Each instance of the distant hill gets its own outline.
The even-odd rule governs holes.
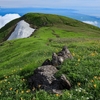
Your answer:
[[[74,20],[74,19],[62,16],[55,15],[49,14],[32,13],[27,13],[29,14],[26,14],[20,18],[14,20],[7,24],[2,28],[0,30],[0,42],[7,40],[8,38],[14,30],[16,26],[16,25],[19,21],[24,20],[28,23],[29,23],[31,27],[36,29],[38,30],[42,27],[55,27],[61,29],[63,29],[67,31],[80,32],[86,32],[86,34],[89,29],[89,33],[94,33],[92,32],[99,33],[100,29],[99,27],[98,29],[98,27],[83,23],[77,20]]]

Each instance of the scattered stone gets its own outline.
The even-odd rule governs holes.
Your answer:
[[[57,71],[58,71],[57,66],[62,64],[64,61],[65,60],[69,58],[73,59],[71,58],[73,58],[70,52],[66,46],[65,45],[61,51],[56,54],[57,53],[53,53],[51,62],[49,59],[47,59],[43,62],[42,66],[37,68],[34,72],[32,76],[28,79],[29,86],[32,91],[33,88],[38,89],[45,89],[43,90],[48,91],[52,93],[56,93],[61,94],[63,89],[67,89],[69,90],[71,89],[71,85],[70,83],[66,78],[64,74],[63,73],[59,79],[54,76]]]

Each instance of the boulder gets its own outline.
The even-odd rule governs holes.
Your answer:
[[[39,89],[43,89],[50,92],[54,93],[58,93],[58,90],[60,94],[61,92],[61,90],[66,89],[70,90],[71,86],[70,82],[66,79],[65,75],[62,75],[61,78],[58,79],[53,75],[58,71],[55,66],[49,65],[45,65],[47,66],[42,66],[37,68],[34,72],[34,74],[30,77],[28,81],[29,83],[30,89],[32,90],[34,88]]]
[[[55,93],[61,94],[63,89],[67,89],[69,90],[71,89],[71,85],[70,83],[66,78],[64,74],[63,73],[59,79],[54,76],[57,71],[58,71],[57,66],[61,65],[64,61],[64,60],[68,59],[72,59],[73,57],[70,52],[66,46],[64,46],[61,51],[57,53],[53,53],[52,58],[51,60],[47,59],[43,62],[41,66],[36,69],[35,70],[33,74],[28,80],[29,86],[32,91],[33,88],[38,89],[43,89],[50,92]]]

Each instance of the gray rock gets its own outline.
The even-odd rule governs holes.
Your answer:
[[[73,57],[70,52],[66,46],[64,46],[61,51],[57,53],[58,56],[62,56],[64,59],[64,60],[69,58],[72,59],[73,59]]]
[[[34,72],[34,74],[30,77],[28,81],[29,83],[29,85],[31,89],[35,87],[37,89],[43,89],[52,93],[58,93],[58,90],[60,94],[61,90],[66,89],[68,89],[68,91],[71,87],[70,82],[66,79],[64,75],[62,75],[60,79],[58,79],[53,75],[58,71],[55,66],[49,65],[45,65],[47,66],[42,66],[37,68]]]
[[[43,62],[42,66],[37,68],[34,72],[33,74],[28,80],[29,85],[30,89],[36,88],[37,89],[43,89],[52,93],[56,93],[61,94],[63,89],[67,89],[70,90],[71,86],[70,82],[67,80],[64,74],[63,73],[59,79],[58,79],[53,75],[58,71],[57,66],[61,65],[64,61],[65,60],[70,58],[71,60],[73,57],[67,47],[65,45],[61,51],[56,54],[57,53],[53,53],[51,62],[49,59],[47,59]]]
[[[51,86],[49,85],[53,82],[52,81],[56,79],[54,76],[54,74],[59,70],[55,69],[57,68],[51,65],[46,65],[48,66],[42,66],[37,68],[34,72],[33,76],[30,77],[28,81],[32,89],[33,85],[35,88],[38,88],[39,85],[43,86],[42,87],[42,88],[47,86]]]

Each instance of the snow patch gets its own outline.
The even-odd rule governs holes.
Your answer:
[[[9,40],[21,38],[26,38],[30,36],[35,30],[36,29],[31,28],[29,24],[23,20],[19,21],[21,22],[18,22],[16,27],[14,31],[14,33],[13,31],[8,39]]]

